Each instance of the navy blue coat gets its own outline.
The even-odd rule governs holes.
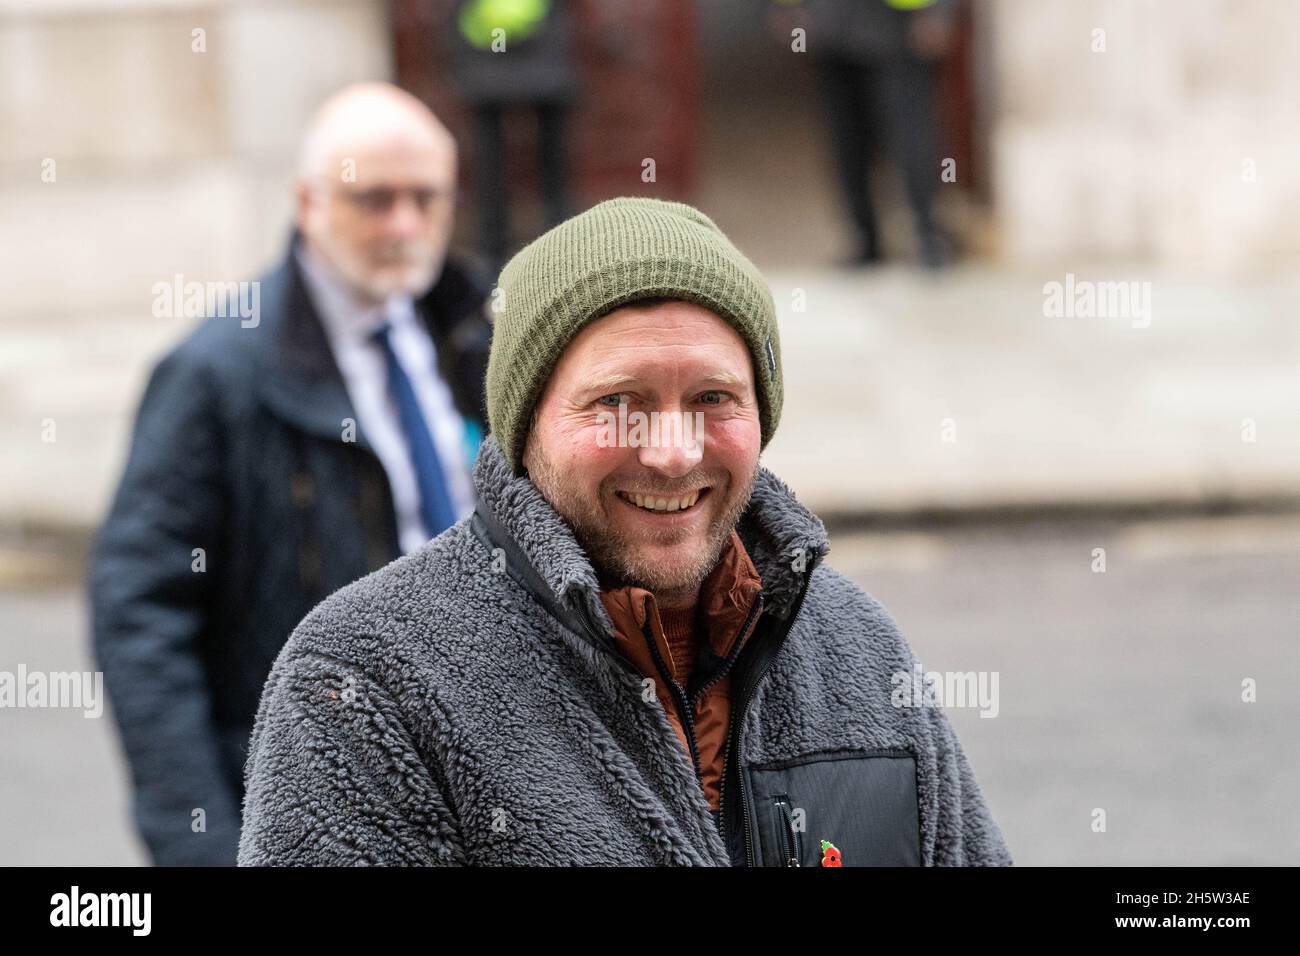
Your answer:
[[[93,549],[89,580],[94,645],[133,774],[135,822],[158,865],[235,863],[240,828],[244,762],[260,695],[271,665],[295,625],[325,596],[401,555],[388,478],[359,424],[348,441],[344,421],[357,418],[293,256],[262,278],[259,323],[245,328],[239,318],[210,317],[155,366],[141,403],[125,473]],[[417,305],[437,347],[439,369],[460,412],[487,433],[483,388],[491,329],[483,308],[490,288],[484,279],[449,259],[437,284]]]

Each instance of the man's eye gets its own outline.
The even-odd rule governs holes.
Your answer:
[[[617,407],[622,404],[625,397],[624,393],[612,393],[598,398],[598,403],[606,405],[608,407]],[[607,401],[613,398],[613,401]]]
[[[705,404],[720,404],[724,402],[726,396],[724,392],[715,390],[711,390],[701,394],[700,399]]]

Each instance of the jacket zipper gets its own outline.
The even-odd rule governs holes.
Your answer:
[[[801,866],[802,850],[802,841],[797,831],[795,831],[791,805],[788,797],[783,795],[774,798],[773,804],[777,812],[777,823],[781,839],[782,856],[786,861],[787,866]]]
[[[584,633],[628,674],[640,678],[645,677],[618,653],[607,649],[608,633],[600,630],[591,619],[588,609],[580,603],[577,609]],[[727,775],[732,748],[729,742],[725,749],[723,771],[720,784],[719,817],[720,834],[726,847],[726,829],[725,804]],[[782,645],[792,627],[810,584],[812,570],[810,566],[805,582],[780,639]],[[755,690],[772,664],[770,658],[756,681],[752,682],[741,710],[741,728],[735,731],[738,747],[743,727],[743,720]],[[702,779],[694,739],[694,727],[690,709],[687,709],[688,743],[692,750],[692,760],[698,780]],[[741,785],[741,811],[747,861],[750,856],[749,820],[745,812],[744,789]],[[764,603],[764,594],[759,591],[744,628],[749,628],[754,622],[755,612]],[[715,679],[697,691],[697,697],[731,668],[729,663]],[[651,640],[651,647],[662,675],[662,662],[658,660],[657,650]],[[739,640],[731,658],[732,664],[742,649]],[[773,660],[780,648],[779,644],[772,654]],[[670,686],[676,688],[676,682],[669,680]]]
[[[810,566],[802,589],[773,650],[761,671],[747,689],[739,714],[739,722],[733,722],[736,749],[743,748],[743,736],[744,722],[753,694],[772,665],[792,628],[810,585],[812,570]],[[740,787],[741,824],[744,840],[744,848],[747,866],[754,867],[750,834],[750,822],[746,807],[743,780],[738,780]],[[720,791],[719,824],[725,847],[727,838],[726,829],[725,803],[727,774],[732,748],[729,743],[724,760],[723,776]]]
[[[732,650],[721,669],[708,681],[699,687],[693,696],[688,699],[684,689],[666,673],[666,665],[658,651],[650,629],[650,620],[648,614],[642,631],[661,675],[671,688],[680,711],[684,714],[689,745],[696,774],[702,785],[702,774],[694,725],[695,711],[699,701],[707,691],[726,675],[743,647],[744,641],[765,604],[765,595],[759,590],[740,628]],[[723,780],[725,785],[725,766]]]
[[[684,691],[670,675],[655,643],[652,635],[649,614],[641,629],[661,677],[667,684],[685,724],[688,745],[693,767],[698,780],[703,780],[694,728],[693,707],[687,699]]]

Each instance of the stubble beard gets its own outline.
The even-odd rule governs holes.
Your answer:
[[[652,592],[663,606],[679,604],[696,592],[699,586],[716,566],[749,502],[758,474],[758,462],[738,494],[734,494],[723,511],[716,515],[704,533],[704,546],[691,548],[689,557],[669,568],[639,556],[639,543],[609,522],[602,500],[591,501],[575,489],[575,483],[567,481],[556,471],[548,458],[534,445],[530,456],[529,477],[556,511],[570,526],[600,579],[603,587],[637,586]],[[711,482],[712,495],[724,492],[719,482]],[[733,494],[734,488],[728,487],[725,492]]]

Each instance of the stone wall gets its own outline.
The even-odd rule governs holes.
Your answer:
[[[95,524],[121,469],[133,411],[150,364],[188,329],[190,320],[152,317],[152,286],[173,277],[226,281],[249,278],[279,254],[287,234],[290,180],[298,138],[314,104],[347,81],[393,77],[392,41],[383,0],[0,0],[0,286],[0,528],[17,524]],[[1013,268],[1113,262],[1131,279],[1146,268],[1231,279],[1288,271],[1300,253],[1294,210],[1300,207],[1300,19],[1293,4],[1272,0],[975,0],[980,136],[986,143],[1000,265]],[[829,251],[838,219],[822,170],[800,127],[768,123],[770,148],[741,156],[710,108],[724,87],[706,71],[701,88],[701,200],[762,259],[799,247]],[[790,208],[813,210],[808,222],[791,220]],[[793,187],[776,195],[769,183],[782,178]]]
[[[997,0],[982,11],[981,24],[991,35],[991,127],[996,212],[1005,260],[1013,263],[1088,258],[1166,265],[1185,271],[1230,276],[1286,269],[1300,256],[1300,232],[1294,216],[1300,196],[1300,12],[1294,4],[1262,0]]]
[[[180,273],[188,279],[225,281],[251,277],[281,252],[291,211],[289,188],[299,135],[316,103],[335,89],[354,80],[392,76],[383,0],[8,0],[0,13],[0,142],[0,245],[4,295],[0,299],[0,455],[0,522],[92,524],[103,513],[126,451],[130,421],[149,366],[193,321],[152,317],[152,285]]]

